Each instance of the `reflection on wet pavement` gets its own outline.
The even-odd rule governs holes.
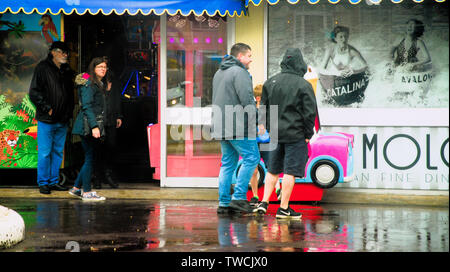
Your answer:
[[[279,220],[274,217],[278,205],[274,204],[269,206],[268,214],[263,216],[247,215],[217,216],[217,203],[213,201],[173,201],[111,200],[101,203],[84,203],[78,200],[68,199],[51,200],[41,199],[0,199],[0,204],[15,210],[23,217],[26,225],[26,239],[14,247],[3,251],[29,251],[33,252],[60,251],[135,251],[190,252],[245,252],[266,251],[287,252],[310,251],[361,251],[390,252],[394,251],[449,252],[448,208],[410,207],[354,205],[291,205],[295,209],[303,213],[302,220]]]

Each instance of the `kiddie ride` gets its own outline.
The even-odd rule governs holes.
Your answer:
[[[353,144],[354,136],[346,133],[325,133],[320,131],[313,136],[308,144],[308,160],[305,169],[304,177],[300,178],[295,177],[295,184],[289,201],[321,201],[325,189],[329,189],[333,187],[338,183],[350,182],[354,176]],[[264,193],[264,180],[267,170],[263,160],[258,163],[258,196],[262,197]],[[235,184],[238,173],[243,160],[240,160],[233,175],[233,179],[232,184]],[[253,194],[249,183],[249,190],[246,197],[250,200]],[[277,201],[276,195],[272,194],[269,201]],[[282,173],[279,180],[282,180]]]

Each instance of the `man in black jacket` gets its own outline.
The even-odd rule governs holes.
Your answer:
[[[295,177],[303,177],[304,175],[308,154],[307,144],[314,133],[314,126],[316,114],[316,101],[314,92],[310,83],[303,78],[307,70],[307,66],[304,61],[301,52],[298,48],[289,48],[286,52],[281,63],[281,72],[270,78],[264,83],[263,88],[261,102],[261,109],[267,109],[267,119],[265,112],[261,111],[259,123],[260,133],[264,133],[264,128],[265,120],[271,120],[269,107],[278,107],[278,118],[274,125],[268,122],[266,126],[272,141],[278,141],[277,148],[269,153],[268,172],[265,179],[264,197],[262,201],[254,211],[261,213],[266,213],[268,207],[269,199],[278,180],[279,174],[283,172],[282,191],[281,203],[276,215],[277,218],[301,218],[301,214],[289,207],[289,199],[295,183]]]
[[[46,194],[50,194],[52,190],[62,191],[67,189],[58,184],[59,178],[59,171],[63,157],[63,153],[69,120],[72,118],[74,105],[73,78],[74,74],[67,64],[68,58],[68,47],[64,42],[56,41],[51,46],[49,52],[48,57],[37,65],[34,72],[30,87],[29,94],[30,99],[36,107],[36,118],[38,121],[38,153],[37,182],[41,193]]]

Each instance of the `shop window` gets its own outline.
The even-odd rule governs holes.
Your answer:
[[[211,17],[191,15],[187,17],[176,15],[167,17],[167,89],[162,91],[166,91],[167,103],[166,119],[167,161],[167,168],[166,173],[167,177],[217,177],[220,169],[220,142],[212,140],[207,126],[198,124],[198,114],[209,110],[200,108],[212,106],[212,82],[214,74],[219,68],[220,63],[227,50],[227,34],[226,19],[218,16]],[[181,125],[177,125],[179,113],[184,118]]]
[[[191,107],[201,107],[210,106],[212,101],[212,79],[219,66],[221,60],[226,53],[227,48],[226,37],[226,21],[222,18],[218,16],[211,17],[190,15],[186,17],[178,15],[173,16],[168,16],[167,27],[167,107],[174,107],[180,106]]]
[[[193,134],[194,138],[193,146],[193,152],[194,156],[199,156],[216,155],[221,153],[220,141],[212,140],[210,133],[210,126],[194,126]],[[200,137],[201,135],[201,139],[199,139]]]
[[[167,154],[170,155],[183,156],[190,152],[188,151],[193,149],[192,154],[194,156],[202,156],[215,155],[220,154],[220,141],[212,140],[210,133],[210,126],[202,125],[204,126],[194,125],[166,125],[167,137]],[[187,146],[193,146],[193,148],[186,147],[187,142],[191,144]]]
[[[185,57],[185,50],[168,50],[167,55],[167,107],[181,106],[185,106],[185,88],[186,84],[185,77],[186,72]]]
[[[362,3],[355,5],[342,1],[337,5],[331,5],[325,1],[312,5],[295,5],[283,2],[268,7],[268,78],[281,71],[280,64],[284,53],[288,47],[296,47],[301,49],[305,61],[313,73],[308,76],[317,76],[316,94],[319,108],[448,108],[449,95],[448,91],[449,59],[441,56],[448,56],[448,35],[449,29],[447,9],[432,1],[422,3],[382,1],[378,4]]]
[[[185,149],[186,127],[181,125],[168,125],[167,127],[166,125],[167,145],[167,154],[169,155],[184,156],[185,154]]]
[[[197,125],[167,125],[167,177],[217,177],[220,169],[220,141],[212,141],[209,132],[209,127]]]

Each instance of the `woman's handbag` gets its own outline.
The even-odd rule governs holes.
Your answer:
[[[96,120],[98,127],[100,131],[100,137],[104,137],[105,136],[105,132],[104,119],[103,114],[100,114],[96,116]],[[87,118],[88,117],[84,114],[83,113],[84,127],[83,136],[88,136],[92,134],[92,130],[89,125]]]

